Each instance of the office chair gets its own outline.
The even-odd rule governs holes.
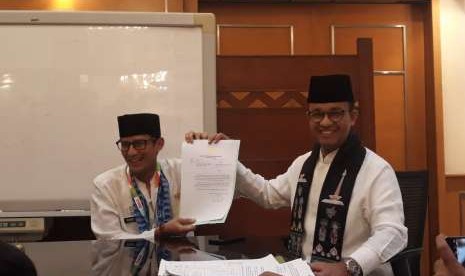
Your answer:
[[[428,176],[427,171],[410,171],[408,172],[396,172],[397,177],[402,195],[405,218],[405,225],[408,229],[408,243],[406,248],[395,256],[390,260],[394,275],[401,276],[420,275],[420,260],[422,249],[426,211],[427,207],[428,189]]]

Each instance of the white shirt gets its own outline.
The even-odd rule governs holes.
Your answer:
[[[92,255],[92,276],[114,276],[119,275],[123,276],[132,275],[131,271],[134,261],[133,255],[135,251],[134,247],[129,247],[124,240],[118,241],[104,241],[98,240],[92,242],[91,257]],[[139,271],[138,275],[157,275],[158,267],[154,253],[154,244],[150,242],[150,246],[145,249],[147,259]]]
[[[136,179],[137,185],[146,200],[149,207],[149,216],[151,219],[152,229],[139,234],[136,222],[125,222],[125,220],[134,216],[133,211],[133,204],[128,181],[126,174],[126,165],[122,165],[104,172],[95,178],[90,204],[91,208],[91,228],[97,238],[111,239],[128,238],[134,238],[153,237],[155,228],[154,221],[156,210],[156,199],[158,188],[151,182],[152,195],[149,195],[149,191],[144,183]],[[173,213],[173,217],[178,217],[179,209],[181,174],[181,159],[168,159],[159,161],[161,170],[168,180],[170,189],[171,208]]]
[[[404,225],[404,216],[401,192],[393,169],[387,162],[373,152],[368,149],[365,158],[356,179],[347,215],[342,251],[342,257],[351,257],[361,266],[364,275],[393,275],[389,263],[382,265],[405,247],[407,243],[407,229]],[[252,172],[243,165],[239,163],[237,177],[237,188],[240,193],[248,197],[266,208],[275,208],[292,206],[299,176],[305,160],[310,156],[311,151],[298,157],[291,165],[285,173],[272,180],[266,180],[261,176]],[[311,256],[318,203],[322,186],[330,165],[336,153],[332,152],[323,159],[321,154],[315,168],[305,219],[305,229],[306,235],[302,250],[306,256]]]

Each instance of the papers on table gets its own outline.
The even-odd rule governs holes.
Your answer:
[[[307,263],[300,259],[297,259],[280,265],[271,254],[263,258],[255,259],[212,261],[168,261],[162,260],[159,267],[158,275],[161,276],[175,275],[184,276],[250,276],[256,276],[266,271],[272,272],[287,276],[312,276],[314,275]]]
[[[274,272],[282,275],[289,276],[303,276],[301,275],[309,276],[313,276],[314,274],[307,263],[301,259],[295,259],[295,260],[284,263],[277,266],[275,271],[272,272]]]
[[[220,223],[225,221],[233,200],[235,188],[236,171],[240,140],[223,140],[215,144],[208,144],[208,140],[195,140],[192,144],[184,142],[182,146],[182,171],[181,190],[180,217],[187,218],[195,218],[197,225],[203,224]]]

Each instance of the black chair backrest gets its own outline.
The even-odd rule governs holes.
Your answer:
[[[420,260],[422,249],[424,231],[424,227],[427,207],[428,189],[428,175],[426,171],[409,171],[407,172],[396,172],[397,177],[402,195],[405,219],[405,225],[408,229],[408,243],[406,248],[391,259],[390,261],[395,276],[420,276]]]
[[[424,232],[424,227],[426,214],[428,193],[428,176],[427,171],[409,171],[407,172],[396,172],[402,194],[405,218],[405,224],[408,229],[408,244],[406,249],[415,248],[420,248],[422,247]]]

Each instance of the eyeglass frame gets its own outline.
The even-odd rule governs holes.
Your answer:
[[[120,138],[118,141],[115,142],[115,143],[118,149],[122,152],[128,152],[131,147],[132,146],[134,150],[141,151],[146,149],[148,141],[155,141],[159,139],[160,138],[150,137],[152,138],[142,139],[138,139],[131,141],[122,141]],[[123,142],[129,143],[128,144],[127,149],[124,149],[122,145]],[[134,144],[138,142],[142,142],[141,146],[137,146]]]
[[[312,111],[310,110],[306,110],[306,116],[314,123],[319,123],[324,120],[326,116],[331,122],[336,123],[340,122],[343,118],[345,114],[345,113],[349,113],[353,111],[355,109],[348,109],[350,110],[342,109],[337,109],[339,110],[322,111],[316,110]],[[317,117],[313,117],[311,116],[315,116],[317,115],[321,116],[321,118]]]

